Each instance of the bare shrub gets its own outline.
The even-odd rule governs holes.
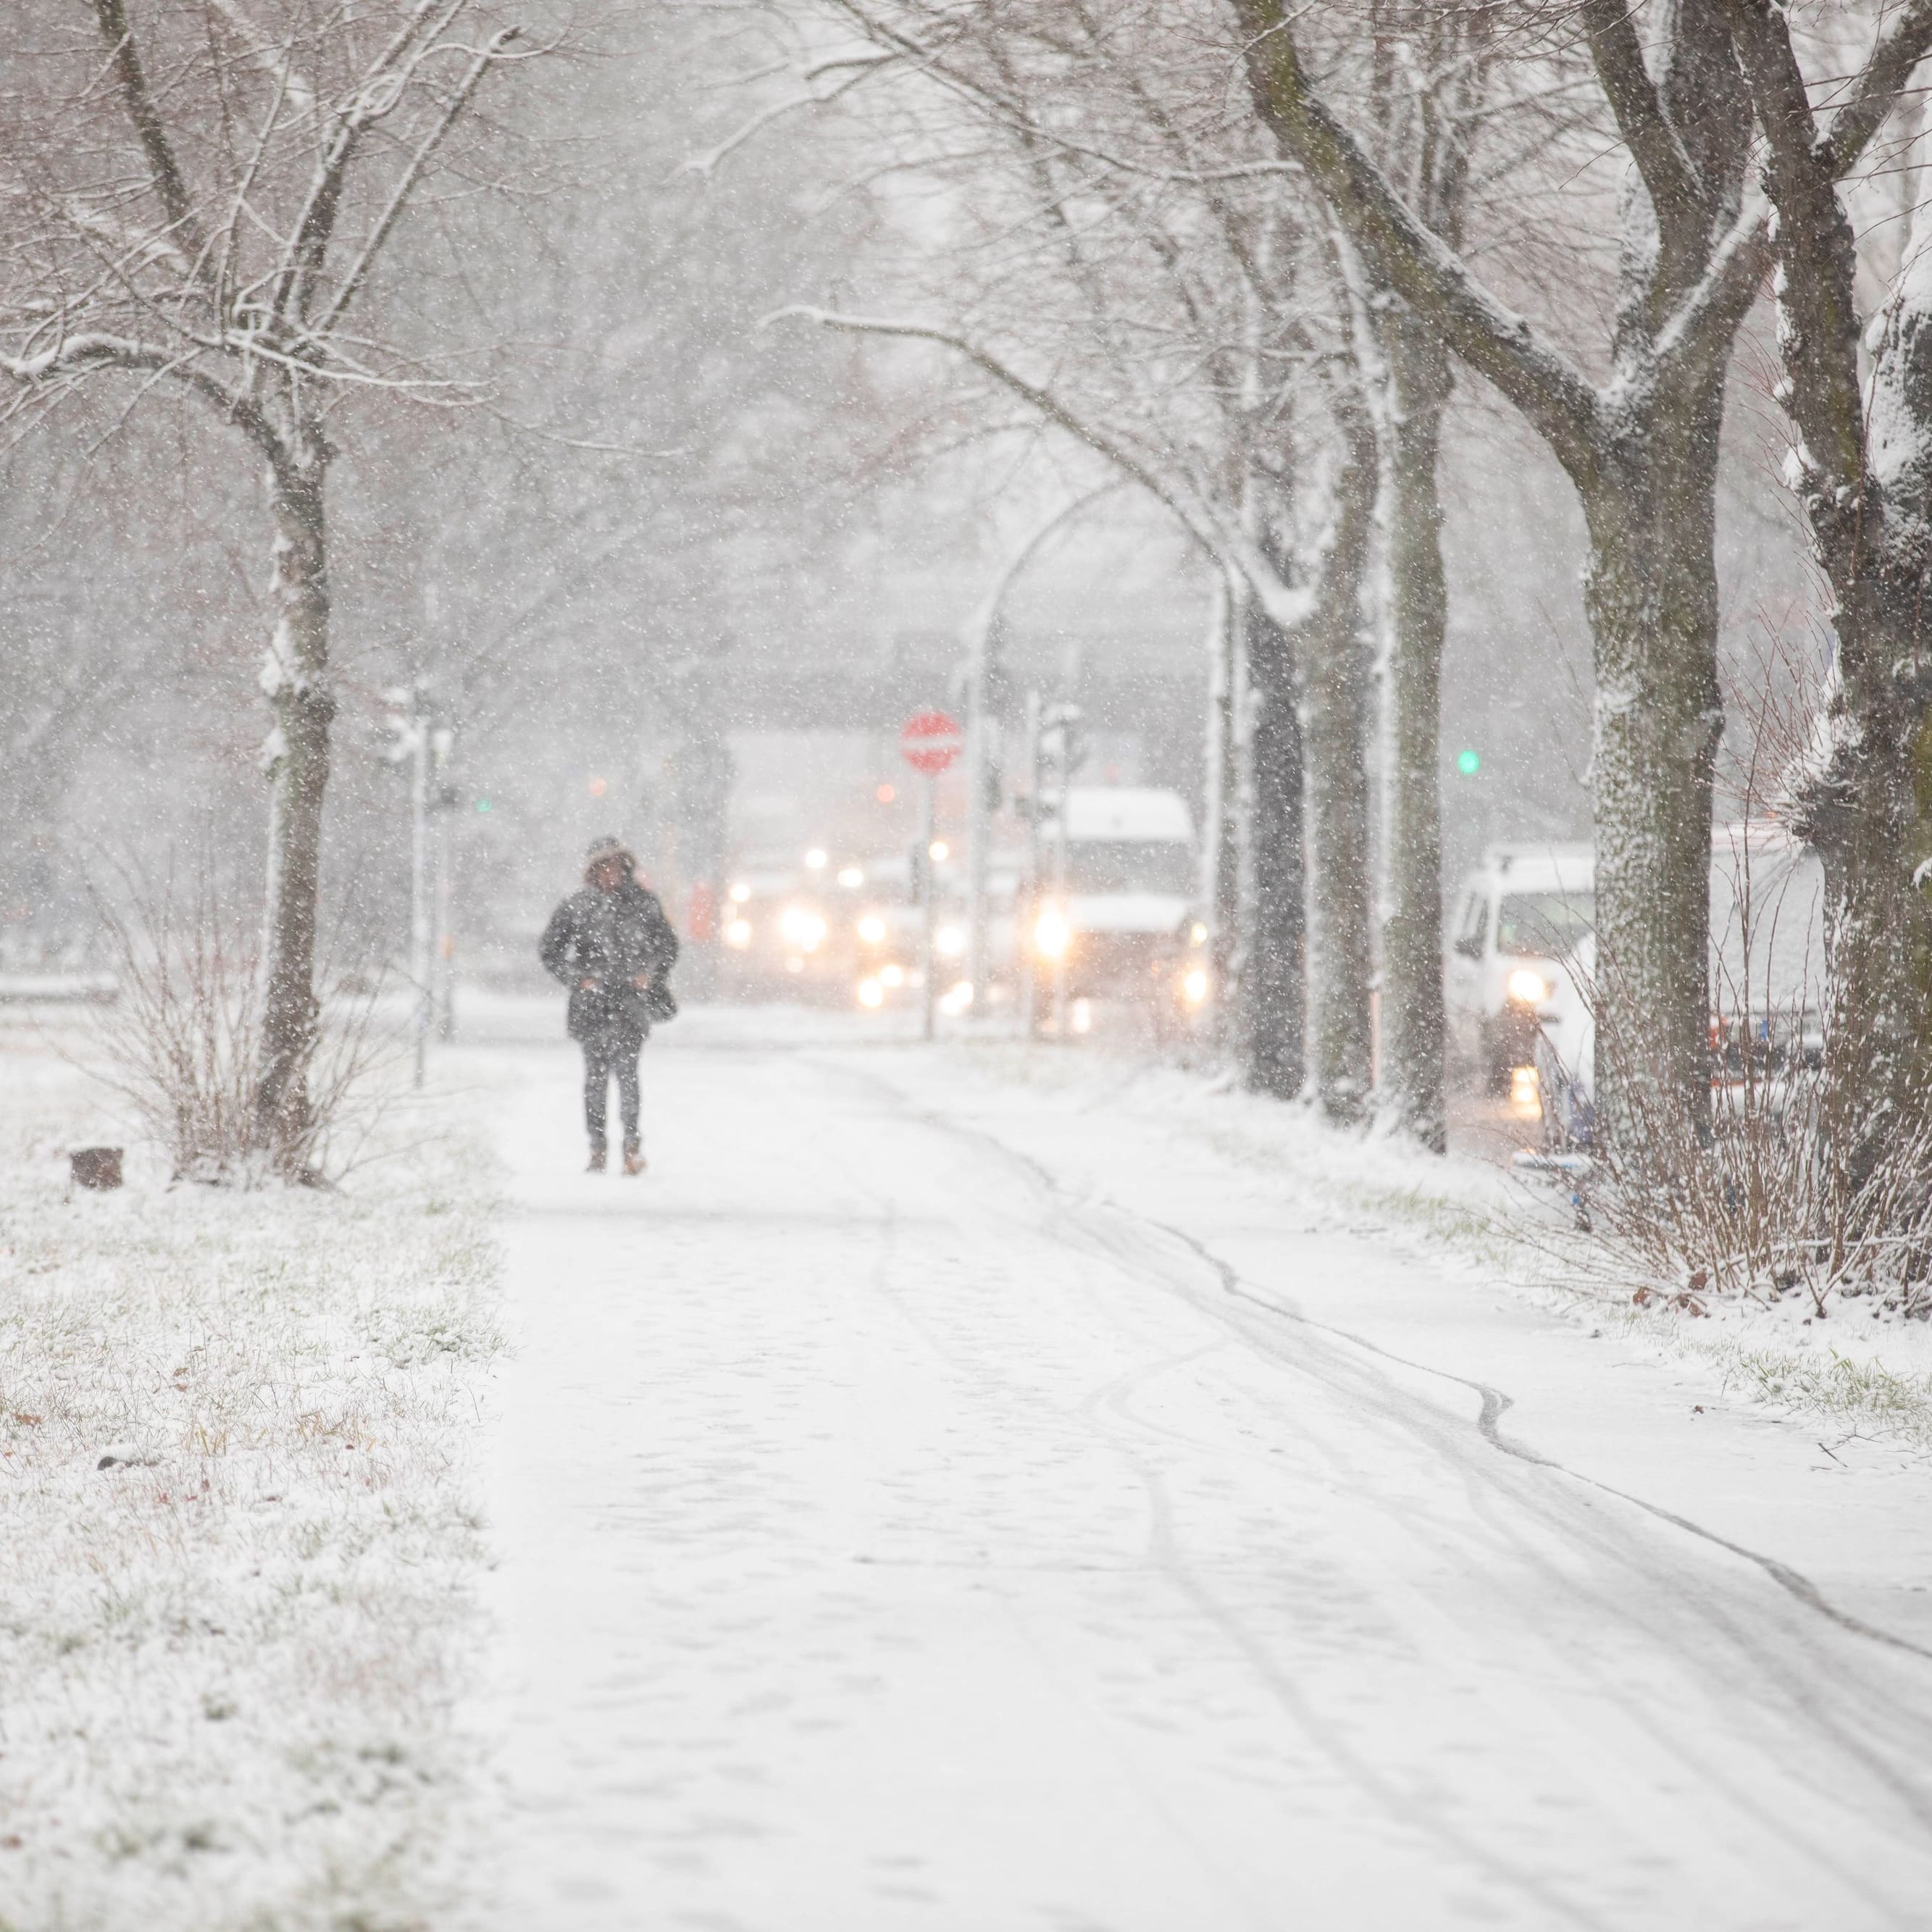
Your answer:
[[[377,986],[362,974],[322,970],[307,1077],[309,1106],[298,1124],[279,1116],[265,1129],[260,1102],[260,1049],[266,1011],[260,925],[238,915],[210,858],[205,855],[184,884],[170,868],[157,884],[134,871],[121,873],[118,892],[94,894],[120,988],[101,1028],[107,1084],[130,1102],[146,1130],[169,1151],[173,1179],[243,1186],[271,1180],[321,1185],[346,1134],[367,1127],[372,1076],[392,1049],[375,1028]]]
[[[1713,1027],[1713,1115],[1703,1132],[1634,1060],[1642,1047],[1640,1033],[1598,1049],[1622,1067],[1626,1112],[1616,1132],[1594,1139],[1581,1194],[1583,1220],[1599,1263],[1635,1288],[1640,1304],[1659,1296],[1696,1315],[1708,1295],[1739,1294],[1767,1300],[1801,1289],[1821,1316],[1834,1294],[1879,1296],[1885,1306],[1922,1318],[1932,1310],[1932,1133],[1897,1136],[1873,1166],[1847,1160],[1844,1139],[1830,1132],[1826,1057],[1806,1040],[1801,1007],[1779,1014],[1749,1008]],[[1592,998],[1603,998],[1601,968]]]
[[[1685,1112],[1654,1055],[1654,1040],[1614,957],[1588,944],[1571,964],[1576,994],[1594,1024],[1585,1055],[1564,1055],[1550,1037],[1541,1048],[1547,1140],[1583,1146],[1588,1162],[1570,1166],[1594,1265],[1634,1289],[1640,1305],[1658,1298],[1696,1315],[1713,1294],[1770,1299],[1801,1291],[1821,1318],[1836,1296],[1875,1297],[1882,1306],[1919,1319],[1932,1316],[1932,1120],[1898,1120],[1880,1145],[1840,1118],[1846,1083],[1836,1076],[1840,1056],[1862,1052],[1861,1016],[1831,995],[1831,902],[1818,857],[1781,829],[1777,778],[1792,766],[1817,694],[1796,656],[1774,643],[1750,687],[1733,694],[1730,714],[1744,724],[1723,788],[1744,818],[1714,835],[1708,980],[1710,1112],[1707,1120]],[[1614,1132],[1574,1098],[1608,1078],[1619,1096]]]

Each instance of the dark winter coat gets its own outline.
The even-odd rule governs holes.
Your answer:
[[[665,980],[680,952],[680,943],[656,894],[632,880],[609,893],[586,885],[562,902],[554,914],[540,942],[539,955],[546,970],[571,989],[567,1024],[569,1036],[580,1040],[633,1037],[640,1043],[653,1021],[674,1017],[677,1010]],[[633,983],[639,976],[647,979],[648,988],[641,991]],[[597,983],[587,989],[580,983],[587,977]]]

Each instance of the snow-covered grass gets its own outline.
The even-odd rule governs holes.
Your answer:
[[[495,1352],[495,1259],[480,1153],[430,1111],[392,1111],[382,1131],[394,1157],[364,1168],[346,1192],[166,1187],[160,1162],[134,1150],[122,1192],[69,1195],[64,1150],[112,1129],[97,1093],[32,1030],[0,1028],[0,1926],[9,1932],[399,1931],[440,1922],[458,1870],[481,1751],[460,1715],[484,1636],[473,1592],[484,1555],[472,1466],[482,1382]]]
[[[1701,1316],[1654,1296],[1633,1300],[1640,1284],[1604,1271],[1600,1258],[1570,1232],[1550,1191],[1472,1157],[1437,1159],[1387,1133],[1336,1132],[1304,1105],[1284,1106],[1242,1091],[1226,1077],[1193,1073],[1132,1052],[986,1042],[955,1048],[956,1060],[988,1080],[1054,1093],[1079,1110],[1113,1110],[1237,1166],[1262,1173],[1319,1229],[1372,1233],[1451,1274],[1486,1286],[1497,1282],[1586,1328],[1610,1330],[1708,1366],[1716,1384],[1773,1409],[1932,1450],[1932,1324],[1876,1319],[1860,1300],[1835,1299],[1828,1322],[1817,1322],[1809,1298],[1796,1294],[1771,1303],[1707,1296]]]

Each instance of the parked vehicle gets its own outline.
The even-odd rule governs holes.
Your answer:
[[[1714,1096],[1732,1104],[1754,1084],[1769,1106],[1778,1106],[1789,1076],[1822,1054],[1825,970],[1823,868],[1818,856],[1775,824],[1754,821],[1718,826],[1713,830],[1709,904],[1710,1070]],[[1594,990],[1598,956],[1594,934],[1583,934],[1563,962],[1560,980],[1540,1008],[1534,1054],[1547,1139],[1553,1144],[1588,1145],[1593,1124],[1595,1089]]]
[[[1556,1017],[1565,959],[1592,928],[1594,914],[1594,849],[1583,844],[1492,845],[1463,884],[1452,923],[1445,985],[1453,1051],[1466,1073],[1496,1090],[1508,1091],[1513,1070],[1532,1063],[1544,1022]]]

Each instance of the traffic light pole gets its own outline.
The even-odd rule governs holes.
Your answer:
[[[430,844],[428,818],[430,747],[422,691],[412,686],[409,714],[411,814],[410,933],[410,977],[416,994],[412,1044],[412,1084],[422,1088],[425,1078],[427,1045],[433,1017],[431,913],[429,890]]]
[[[1035,1036],[1038,1022],[1038,968],[1036,935],[1042,907],[1040,812],[1042,788],[1042,765],[1040,752],[1040,697],[1036,690],[1028,689],[1024,700],[1024,728],[1028,762],[1028,836],[1025,914],[1024,921],[1016,918],[1015,953],[1022,997],[1021,1037],[1030,1041]]]
[[[452,920],[453,893],[453,827],[456,799],[451,778],[454,734],[445,726],[432,734],[434,784],[434,808],[436,815],[434,849],[434,903],[436,1033],[439,1041],[447,1043],[454,1039],[454,938]]]
[[[1054,868],[1054,900],[1066,938],[1054,962],[1054,1028],[1056,1041],[1064,1043],[1068,1037],[1068,955],[1071,949],[1072,935],[1068,896],[1070,756],[1064,756],[1055,820]],[[1064,742],[1070,754],[1070,731]]]
[[[928,773],[923,778],[921,844],[921,926],[920,969],[922,995],[922,1040],[929,1042],[935,1038],[935,908],[934,845],[936,839],[936,775]]]

